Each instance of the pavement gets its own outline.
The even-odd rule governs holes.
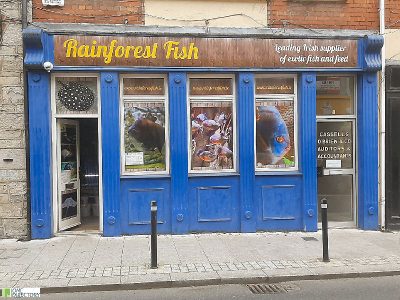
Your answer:
[[[329,248],[330,262],[322,262],[322,240],[321,231],[310,233],[303,232],[275,233],[268,232],[231,234],[227,233],[176,235],[158,235],[158,269],[150,269],[150,236],[103,237],[95,234],[65,234],[46,240],[19,241],[15,240],[0,240],[0,287],[41,287],[43,293],[59,292],[137,289],[168,287],[244,283],[274,282],[295,280],[387,276],[400,274],[400,232],[363,231],[355,229],[330,229],[329,234]]]

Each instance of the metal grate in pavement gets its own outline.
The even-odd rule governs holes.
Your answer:
[[[299,287],[293,284],[248,284],[246,285],[253,294],[274,294],[287,293],[294,290],[299,290]]]
[[[308,241],[318,241],[318,239],[314,237],[302,237],[303,240]]]

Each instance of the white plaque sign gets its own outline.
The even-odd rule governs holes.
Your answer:
[[[125,164],[128,165],[143,165],[144,163],[144,153],[142,152],[135,152],[133,153],[126,153],[125,160]]]
[[[46,6],[64,6],[64,0],[42,0],[42,4]]]
[[[326,160],[326,168],[341,168],[341,160]]]

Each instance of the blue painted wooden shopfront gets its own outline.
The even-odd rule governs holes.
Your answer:
[[[102,133],[103,207],[103,234],[108,237],[126,234],[149,234],[150,200],[157,200],[159,207],[159,233],[183,234],[193,232],[253,232],[261,230],[274,231],[317,231],[317,222],[316,87],[316,72],[338,72],[357,75],[357,83],[358,201],[358,227],[367,230],[376,230],[378,226],[378,87],[377,71],[380,67],[380,50],[382,46],[382,38],[378,36],[368,36],[358,39],[359,54],[357,67],[349,69],[287,69],[283,71],[297,74],[298,142],[299,170],[291,172],[267,172],[259,173],[255,171],[254,144],[254,83],[256,73],[282,72],[282,70],[266,69],[163,68],[71,67],[56,66],[51,72],[98,72],[100,80]],[[169,176],[145,177],[122,176],[120,169],[120,96],[119,77],[121,73],[157,73],[166,75],[168,79],[170,131],[170,172]],[[187,86],[188,72],[227,73],[235,75],[237,93],[236,98],[238,154],[237,158],[238,168],[237,173],[212,175],[190,175],[188,171]],[[30,193],[32,238],[48,238],[53,236],[52,215],[51,107],[50,74],[41,67],[46,60],[54,63],[53,36],[41,30],[29,28],[24,32],[25,54],[29,111]]]

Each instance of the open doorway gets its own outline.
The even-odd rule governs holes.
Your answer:
[[[58,216],[58,231],[98,232],[100,230],[99,181],[99,163],[98,122],[98,118],[62,119],[57,119],[57,194]]]

